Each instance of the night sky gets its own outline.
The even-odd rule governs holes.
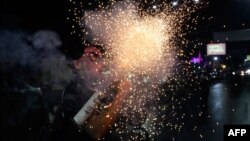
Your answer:
[[[21,28],[28,30],[47,29],[51,29],[56,31],[63,35],[69,33],[71,30],[71,23],[65,19],[70,16],[68,9],[72,6],[68,0],[41,0],[31,1],[25,0],[21,1],[17,0],[1,0],[0,5],[0,28],[5,29]],[[210,5],[206,8],[200,11],[205,17],[213,16],[214,20],[210,24],[211,24],[211,28],[215,30],[215,31],[222,30],[240,29],[249,27],[250,19],[250,10],[249,8],[250,4],[250,0],[210,0]],[[86,9],[88,9],[89,5],[86,5]],[[222,27],[226,24],[226,28]]]
[[[73,22],[71,20],[67,20],[68,17],[71,18],[74,16],[68,10],[75,6],[67,0],[38,0],[34,1],[24,0],[0,0],[0,29],[15,30],[21,30],[27,32],[34,32],[38,30],[49,30],[56,31],[60,36],[63,42],[63,51],[69,52],[74,54],[74,52],[78,52],[81,45],[81,40],[77,34],[71,35]],[[209,6],[198,11],[197,15],[199,15],[199,20],[196,32],[191,32],[190,36],[192,40],[199,40],[206,43],[210,42],[212,39],[213,32],[222,31],[227,31],[241,29],[245,29],[250,28],[250,0],[209,0]],[[83,0],[86,4],[85,9],[90,9],[96,6],[96,0]],[[213,17],[212,20],[208,21],[209,17]],[[156,4],[160,0],[156,0]],[[81,35],[80,30],[76,30],[80,33]],[[87,4],[91,2],[91,5]],[[205,17],[205,20],[202,18]]]
[[[58,31],[59,32],[65,31],[66,23],[67,11],[68,7],[67,6],[69,3],[65,0],[52,0],[54,1],[46,0],[31,1],[23,0],[25,1],[11,0],[2,0],[1,3],[1,27],[10,29],[15,28],[23,28],[31,30],[34,30],[46,28]]]

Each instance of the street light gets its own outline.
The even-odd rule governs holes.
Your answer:
[[[245,74],[250,75],[250,69],[247,69],[245,72]]]
[[[173,1],[172,4],[174,7],[178,5],[178,1]]]
[[[213,57],[213,60],[216,61],[218,60],[218,57]]]
[[[200,0],[194,0],[192,1],[196,4],[200,2]]]
[[[223,64],[221,65],[222,69],[226,69],[226,65]]]

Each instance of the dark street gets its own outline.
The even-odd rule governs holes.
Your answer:
[[[185,104],[186,107],[184,111],[178,111],[181,112],[186,112],[191,115],[197,114],[197,110],[192,108],[196,101],[199,101],[198,103],[202,103],[207,107],[202,110],[205,114],[201,117],[187,118],[184,121],[185,125],[182,131],[178,131],[176,130],[172,131],[168,128],[164,128],[161,136],[158,140],[174,140],[181,141],[185,140],[190,141],[222,141],[224,133],[223,132],[224,125],[250,125],[249,113],[250,91],[250,80],[249,76],[235,76],[233,77],[229,77],[225,79],[207,82],[203,85],[201,94],[204,100],[198,100],[199,97],[192,99],[189,104]],[[191,110],[188,110],[190,106]]]
[[[248,78],[244,77],[236,79],[232,78],[229,79],[231,80],[225,80],[213,83],[210,87],[208,99],[208,103],[209,111],[211,114],[211,125],[215,125],[213,127],[216,131],[213,136],[214,137],[210,140],[222,140],[223,134],[223,125],[226,124],[244,124],[249,125],[250,123],[250,118],[249,120],[250,115],[249,111],[250,93],[250,84],[249,75]]]

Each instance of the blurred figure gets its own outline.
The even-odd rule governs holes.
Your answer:
[[[99,90],[105,84],[97,84],[98,81],[103,78],[104,61],[102,49],[100,46],[93,45],[89,46],[83,48],[83,54],[78,58],[73,61],[74,76],[70,83],[67,85],[63,91],[61,101],[61,106],[56,114],[56,118],[54,124],[53,122],[53,127],[55,132],[51,134],[49,138],[53,140],[87,140],[89,141],[94,140],[87,134],[79,126],[74,123],[73,118],[82,107],[90,98],[94,93],[94,92]]]

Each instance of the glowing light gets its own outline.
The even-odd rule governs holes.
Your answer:
[[[250,75],[250,69],[248,69],[244,72],[249,75]]]
[[[152,78],[162,77],[160,74],[168,75],[167,69],[171,69],[174,62],[172,59],[174,57],[173,46],[170,46],[171,42],[170,39],[173,38],[175,32],[173,32],[171,26],[175,20],[173,16],[168,16],[162,13],[158,15],[152,16],[144,14],[141,18],[137,13],[135,6],[131,3],[127,4],[122,3],[124,4],[114,5],[112,12],[104,11],[85,12],[85,17],[86,25],[90,28],[92,32],[95,37],[95,41],[103,43],[107,51],[107,56],[110,56],[111,60],[106,60],[107,64],[113,64],[114,68],[112,69],[116,76],[121,75],[128,76],[128,74],[135,74],[136,78],[139,75],[146,75]]]
[[[225,69],[226,67],[227,66],[223,64],[221,65],[222,69]]]
[[[213,60],[216,61],[218,60],[218,57],[213,57]]]
[[[177,6],[178,5],[178,1],[176,1],[172,2],[172,4],[173,6]]]
[[[243,76],[245,75],[245,72],[243,71],[242,70],[240,75]]]
[[[196,5],[192,7],[187,7],[191,2],[186,1],[180,4],[176,1],[170,3],[163,3],[163,10],[158,13],[151,15],[140,8],[136,2],[128,0],[116,2],[111,0],[111,5],[107,6],[100,2],[99,9],[88,11],[84,11],[84,16],[77,13],[75,19],[79,26],[83,28],[84,37],[92,37],[93,44],[101,44],[105,49],[105,64],[109,70],[107,74],[115,81],[120,80],[125,77],[131,81],[132,85],[130,89],[132,92],[129,98],[124,100],[125,104],[120,113],[128,117],[127,123],[131,119],[136,119],[137,115],[129,114],[137,112],[144,118],[147,119],[143,125],[150,134],[150,136],[155,136],[160,134],[160,127],[166,126],[172,129],[179,130],[184,126],[184,122],[179,123],[178,119],[190,116],[183,113],[177,113],[182,110],[182,102],[191,99],[192,93],[190,92],[180,98],[175,98],[176,90],[191,85],[200,85],[193,77],[189,67],[189,60],[179,60],[179,56],[185,58],[188,53],[184,52],[184,48],[188,43],[184,37],[186,33],[183,32],[183,28],[186,30],[192,28],[188,25],[183,23],[190,18],[190,14],[194,13],[197,8]],[[126,123],[120,122],[115,124],[116,130],[114,130],[120,134],[127,132]],[[171,106],[168,105],[169,103],[162,104],[160,99],[164,98],[168,99],[168,96],[172,96]],[[154,103],[152,109],[147,109],[148,116],[144,115],[145,107],[149,103]],[[164,90],[159,86],[168,83],[168,85],[164,85],[169,91]],[[173,112],[166,114],[166,110],[171,107]],[[177,117],[175,121],[167,121],[172,117]],[[151,7],[156,10],[156,4]],[[178,10],[172,8],[178,5]],[[80,11],[79,8],[73,11]],[[171,81],[177,84],[170,84]],[[176,45],[177,42],[182,44]],[[192,22],[196,22],[195,18]]]
[[[236,75],[236,73],[234,72],[232,72],[232,75]]]
[[[201,1],[199,0],[193,0],[195,4],[199,3]]]

